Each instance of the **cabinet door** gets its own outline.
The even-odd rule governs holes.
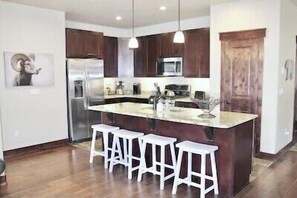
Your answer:
[[[87,31],[84,31],[83,34],[83,39],[84,37],[83,44],[82,42],[85,57],[98,58],[103,58],[103,33]]]
[[[200,58],[199,63],[200,61],[199,68],[199,77],[202,78],[209,78],[210,74],[210,64],[209,66],[210,58],[210,32],[209,28],[207,28],[199,30],[200,40],[200,45],[199,50]]]
[[[183,49],[184,44],[181,44],[173,43],[174,34],[176,33],[172,32],[170,33],[165,33],[158,36],[158,40],[160,47],[160,57],[164,58],[167,57],[181,57],[183,54]]]
[[[148,52],[147,37],[139,37],[137,38],[139,45],[140,46],[136,49],[134,49],[134,77],[146,77],[147,75],[147,64]]]
[[[157,39],[157,35],[150,35],[152,36],[147,36],[147,41],[148,49],[147,54],[148,52],[147,63],[147,77],[155,77],[156,75],[156,64],[157,60],[160,50],[160,46],[158,44]]]
[[[209,29],[207,28],[205,29],[201,29],[184,31],[185,37],[184,51],[183,60],[184,65],[183,68],[183,75],[186,77],[201,77],[199,78],[209,77]]]
[[[98,32],[84,31],[85,30],[68,29],[67,27],[66,32],[66,57],[69,58],[84,58],[88,57],[97,58],[103,58],[103,34]]]
[[[104,36],[104,54],[103,58],[104,62],[104,77],[118,77],[118,39],[115,37],[110,37]]]
[[[160,57],[164,58],[166,57],[170,57],[171,55],[171,51],[173,39],[170,43],[170,36],[169,34],[171,33],[165,33],[163,34],[158,35],[158,41],[160,44]]]
[[[184,31],[185,39],[185,43],[183,61],[183,75],[186,77],[198,77],[199,75],[199,55],[198,51],[199,45],[199,35],[197,31],[195,30],[190,30],[188,31]]]
[[[66,31],[66,57],[68,58],[83,57],[83,53],[84,54],[82,45],[83,41],[83,31],[80,30],[70,29],[67,28]]]
[[[169,44],[171,44],[171,48],[170,55],[172,57],[182,57],[184,53],[184,43],[174,43],[173,41],[175,32],[171,33],[169,33],[168,36],[169,37],[168,40]]]

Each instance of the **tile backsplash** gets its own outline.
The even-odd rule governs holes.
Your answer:
[[[164,91],[164,89],[165,85],[170,84],[187,84],[191,85],[191,94],[193,95],[195,91],[205,91],[207,95],[209,92],[209,78],[195,78],[173,77],[159,77],[161,78],[155,77],[148,77],[144,78],[104,78],[104,83],[105,91],[107,87],[114,91],[116,86],[116,81],[123,81],[125,87],[126,93],[132,93],[133,85],[133,83],[141,83],[141,91],[149,92],[154,90],[154,85],[155,81],[159,85],[162,92]]]

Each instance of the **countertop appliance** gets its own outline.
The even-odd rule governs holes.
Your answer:
[[[190,85],[184,84],[179,84],[181,85],[175,84],[169,84],[165,86],[165,94],[166,96],[168,91],[173,91],[175,96],[175,98],[185,98],[190,96]]]
[[[103,60],[95,59],[78,59],[74,58],[72,59],[67,59],[67,84],[68,116],[69,134],[69,138],[71,142],[81,141],[82,140],[91,138],[92,130],[91,125],[100,123],[100,113],[93,111],[88,111],[88,106],[104,104],[104,83],[103,76],[104,78],[103,67]]]
[[[116,83],[116,94],[119,95],[124,95],[124,82],[123,81],[119,81],[117,82]]]
[[[169,58],[159,58],[157,59],[156,70],[157,76],[182,76],[182,57],[171,57]]]
[[[133,86],[133,95],[136,95],[141,94],[141,84],[139,83],[134,83]]]
[[[204,100],[205,98],[205,92],[203,91],[195,91],[194,99],[195,98],[196,99],[200,99]]]

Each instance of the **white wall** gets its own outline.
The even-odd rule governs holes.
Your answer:
[[[293,132],[294,106],[294,81],[296,54],[296,50],[297,20],[297,8],[295,4],[288,0],[281,0],[281,24],[280,47],[280,55],[278,71],[279,85],[278,89],[279,91],[277,107],[277,121],[276,140],[275,144],[276,146],[276,150],[279,150],[288,144],[292,140]],[[295,61],[292,66],[292,79],[286,80],[286,71],[284,67],[286,60],[290,59]]]
[[[284,135],[285,128],[291,131],[292,109],[292,87],[291,83],[284,82],[279,78],[284,78],[280,74],[280,66],[287,57],[294,58],[293,53],[293,46],[295,42],[292,37],[292,30],[288,26],[295,26],[294,21],[284,23],[280,27],[281,21],[281,0],[264,0],[258,1],[251,0],[247,1],[240,1],[217,5],[211,7],[211,36],[210,67],[211,71],[210,82],[210,90],[212,95],[220,96],[220,58],[221,51],[219,37],[220,32],[236,31],[263,28],[267,28],[266,32],[266,36],[264,40],[264,60],[263,83],[262,112],[261,143],[260,148],[261,152],[275,154],[285,145],[289,143],[291,139],[290,134]],[[295,6],[292,7],[289,14],[282,18],[282,22],[293,18],[293,12],[296,12]],[[284,93],[280,98],[278,94],[281,87],[284,88]],[[282,11],[286,10],[292,5],[287,2],[285,7]],[[282,33],[282,39],[281,39],[280,29],[286,28]],[[289,44],[289,48],[284,47]],[[289,103],[284,105],[285,101]],[[280,50],[280,43],[282,47]]]
[[[4,66],[0,68],[0,99],[3,142],[4,150],[8,150],[63,139],[68,138],[67,127],[66,89],[65,83],[66,81],[65,68],[65,15],[63,12],[20,5],[0,1],[0,47],[0,65],[4,65],[3,52],[7,51],[16,52],[52,53],[54,57],[54,85],[43,87],[21,87],[5,88]]]

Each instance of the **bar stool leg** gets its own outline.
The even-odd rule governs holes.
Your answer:
[[[171,142],[170,147],[172,159],[172,164],[175,171],[176,168],[176,157],[175,153],[174,144],[172,143]]]
[[[93,160],[94,156],[93,156],[95,148],[96,135],[96,131],[97,130],[93,129],[93,133],[92,137],[91,148],[90,156],[89,163],[93,163]]]
[[[128,164],[129,161],[128,161],[127,146],[127,139],[123,139],[123,143],[124,147],[123,145],[124,149],[124,159],[125,165],[127,168]]]
[[[200,198],[204,198],[205,196],[205,183],[206,167],[206,156],[207,155],[203,154],[201,156],[201,176],[200,180],[201,178],[200,183],[201,186],[200,191]]]
[[[165,146],[162,145],[161,148],[161,152],[160,167],[160,190],[163,190],[164,189],[164,185],[165,169]]]
[[[190,186],[190,182],[192,182],[192,173],[191,175],[192,169],[192,153],[190,152],[188,152],[188,170],[186,171],[188,171],[187,175],[187,179],[189,183],[188,182],[188,186]]]
[[[118,136],[116,139],[116,144],[115,151],[118,152],[119,158],[119,160],[123,162],[123,157],[120,143],[120,139]]]
[[[113,170],[114,161],[115,157],[116,146],[117,140],[118,139],[115,135],[113,138],[112,149],[110,161],[109,173],[110,172],[114,171]]]
[[[145,163],[146,165],[145,159],[146,143],[147,142],[142,142],[141,150],[140,154],[141,154],[140,164],[138,172],[138,177],[137,181],[140,182],[142,178],[142,171],[143,173],[142,168],[143,170]]]
[[[109,153],[108,148],[108,135],[107,133],[103,133],[103,137],[104,151],[104,168],[107,169],[108,167],[108,151]]]
[[[217,173],[216,166],[215,155],[213,151],[211,154],[210,152],[211,161],[212,175],[213,179],[214,191],[215,194],[219,194],[218,186],[218,182]]]
[[[128,146],[129,146],[127,158],[128,162],[128,179],[132,179],[132,159],[133,161],[132,156],[133,156],[132,151],[132,141],[133,140],[129,139]]]
[[[181,149],[179,149],[178,157],[177,162],[177,163],[175,171],[174,183],[173,185],[172,194],[176,194],[177,190],[177,187],[179,183],[178,179],[179,180],[180,171],[182,159],[183,154],[183,150]]]
[[[154,144],[152,144],[152,151],[153,157],[152,155],[153,159],[153,167],[154,173],[152,174],[156,175],[157,168],[156,165],[156,145]]]

